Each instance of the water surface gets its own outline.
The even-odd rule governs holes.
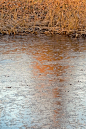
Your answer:
[[[73,39],[61,36],[47,37],[43,35],[33,36],[35,35],[30,35],[26,36],[1,36],[0,39],[0,129],[85,129],[86,127],[86,40],[80,39]]]

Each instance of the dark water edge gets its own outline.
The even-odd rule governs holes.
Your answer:
[[[74,39],[59,35],[54,36],[36,35],[38,36],[33,35],[23,36],[10,36],[6,35],[0,37],[0,129],[85,129],[86,127],[86,92],[85,94],[86,88],[86,40],[82,39]]]
[[[39,35],[43,35],[47,36],[56,37],[57,34],[57,36],[60,35],[65,36],[70,38],[74,38],[81,39],[79,38],[86,39],[86,31],[85,30],[81,31],[83,30],[68,30],[70,31],[63,29],[62,29],[59,27],[49,27],[43,26],[45,27],[40,27],[40,25],[39,25],[32,27],[32,25],[29,29],[25,28],[20,29],[18,28],[19,29],[12,31],[14,30],[6,30],[6,27],[4,31],[3,26],[0,33],[0,36],[8,35],[11,36],[15,36],[16,35],[21,36],[34,35],[32,34],[39,36]]]

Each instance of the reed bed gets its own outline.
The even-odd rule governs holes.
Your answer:
[[[8,35],[15,34],[24,34],[33,33],[38,34],[36,33],[54,34],[64,34],[70,36],[72,36],[71,35],[76,37],[83,36],[85,37],[86,35],[86,0],[1,0],[0,3],[0,33],[3,34],[10,34]]]

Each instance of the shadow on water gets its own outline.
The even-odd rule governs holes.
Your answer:
[[[61,36],[47,37],[43,35],[37,36],[30,35],[28,36],[17,36],[13,37],[5,36],[0,38],[0,129],[58,129],[73,129],[80,128],[84,129],[86,126],[86,93],[85,95],[86,87],[86,47],[85,40],[79,39],[73,39]]]

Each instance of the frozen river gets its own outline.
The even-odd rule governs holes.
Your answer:
[[[34,36],[33,34],[28,36],[14,36],[16,37],[8,36],[0,36],[0,129],[86,129],[86,40],[79,39],[73,39],[63,36],[59,36],[47,37],[43,35]]]

